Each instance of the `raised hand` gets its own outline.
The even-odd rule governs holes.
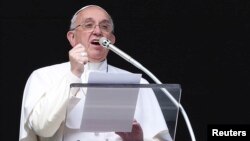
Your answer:
[[[69,52],[69,59],[71,67],[71,70],[73,74],[80,78],[84,70],[84,63],[85,65],[88,61],[88,55],[86,51],[86,48],[81,44],[77,44],[76,46],[72,48]]]

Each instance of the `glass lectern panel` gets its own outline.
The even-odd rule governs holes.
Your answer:
[[[178,117],[179,108],[175,106],[162,89],[166,89],[171,95],[179,104],[181,96],[181,88],[179,84],[95,84],[73,83],[70,87],[70,96],[69,101],[67,107],[66,116],[65,120],[63,141],[78,141],[91,140],[91,138],[104,138],[104,140],[115,140],[113,137],[114,132],[131,132],[132,128],[132,123],[136,116],[140,116],[137,109],[142,103],[145,104],[150,105],[151,99],[146,101],[142,100],[141,101],[142,97],[150,97],[150,95],[156,95],[150,98],[156,98],[156,102],[158,102],[161,110],[163,114],[164,119],[169,131],[169,133],[173,141],[175,140],[175,135]],[[145,107],[141,112],[150,112]],[[141,115],[147,115],[146,113]],[[143,135],[146,137],[148,135]]]

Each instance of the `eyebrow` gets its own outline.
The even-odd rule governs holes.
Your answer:
[[[93,18],[88,18],[84,19],[82,23],[91,22],[95,22]],[[105,19],[100,22],[101,23],[111,23],[111,21],[109,20]]]
[[[85,22],[94,22],[93,18],[87,18],[83,20],[83,24]]]

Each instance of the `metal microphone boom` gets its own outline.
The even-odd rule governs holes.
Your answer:
[[[145,73],[153,80],[158,84],[162,84],[162,83],[158,78],[142,65],[137,61],[127,54],[118,48],[113,45],[112,45],[110,41],[104,37],[102,37],[101,39],[100,37],[99,44],[102,46],[108,49],[109,49],[117,54],[121,57],[129,62],[139,69],[143,71]],[[176,101],[174,97],[170,94],[166,88],[161,88],[161,89],[174,104],[177,107],[179,107],[182,114],[187,125],[192,141],[196,141],[195,137],[191,124],[187,115],[184,109],[181,104]]]

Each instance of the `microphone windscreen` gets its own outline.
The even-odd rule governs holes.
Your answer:
[[[107,48],[108,48],[108,47],[110,43],[110,41],[105,37],[101,37],[99,40],[99,44],[104,47]]]

